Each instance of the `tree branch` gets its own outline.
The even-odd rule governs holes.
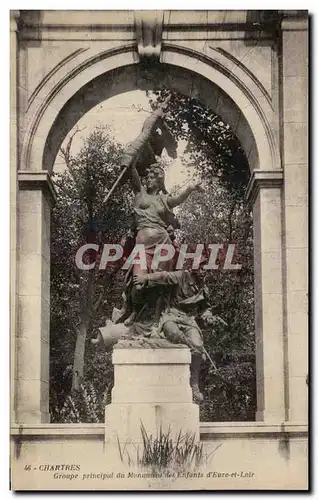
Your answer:
[[[78,191],[78,192],[80,196],[80,192],[73,167],[72,168],[72,163],[71,148],[74,137],[78,132],[81,132],[87,128],[85,127],[81,129],[77,127],[76,129],[70,137],[65,148],[61,146],[59,154],[63,159],[73,179]]]
[[[232,237],[232,233],[233,229],[232,224],[232,217],[237,204],[236,200],[235,202],[234,200],[230,208],[228,216],[229,230],[229,237],[228,235],[229,242],[231,241]]]

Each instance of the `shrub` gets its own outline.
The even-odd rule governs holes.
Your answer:
[[[86,382],[80,385],[80,388],[67,396],[61,408],[55,407],[51,408],[51,422],[76,423],[95,423],[104,422],[104,417],[105,407],[110,398],[110,391],[108,386],[105,392],[99,397],[92,383],[90,382]]]

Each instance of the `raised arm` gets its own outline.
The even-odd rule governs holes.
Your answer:
[[[155,127],[158,120],[164,116],[164,113],[170,99],[170,96],[169,96],[145,121],[141,132],[135,140],[133,141],[125,148],[123,156],[121,160],[121,167],[126,170],[129,169],[131,170],[131,176],[133,184],[133,187],[136,192],[140,192],[144,189],[141,183],[139,175],[135,167],[138,158],[145,147],[150,138],[152,132]]]
[[[134,191],[138,193],[142,192],[145,188],[142,186],[140,177],[138,172],[135,166],[132,166],[131,169],[131,177]]]
[[[201,185],[201,182],[197,182],[199,183],[192,184],[187,187],[178,194],[173,196],[169,196],[167,200],[168,205],[171,209],[183,203],[189,197],[192,192],[197,190],[199,191],[203,191],[203,189]]]

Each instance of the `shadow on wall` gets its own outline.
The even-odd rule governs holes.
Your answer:
[[[27,40],[27,45],[30,47],[41,47],[42,36],[43,11],[37,10],[20,10],[20,17],[18,23],[19,31],[23,32],[23,29],[32,26],[33,29],[32,38],[31,40]]]
[[[245,33],[244,40],[246,46],[266,45],[277,37],[277,30],[280,24],[281,19],[282,15],[278,11],[274,10],[248,10],[246,19],[249,29]]]

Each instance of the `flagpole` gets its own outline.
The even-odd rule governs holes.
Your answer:
[[[125,167],[124,167],[116,180],[112,186],[110,190],[106,195],[103,201],[104,204],[106,204],[113,193],[121,181],[123,177],[127,171],[129,167],[127,166]]]
[[[130,165],[124,167],[116,180],[110,190],[106,195],[103,202],[106,204],[113,193],[123,178],[125,174],[130,167]],[[169,95],[165,100],[159,107],[160,108],[165,109],[165,108],[170,100],[171,99],[171,95]]]

